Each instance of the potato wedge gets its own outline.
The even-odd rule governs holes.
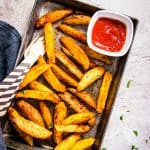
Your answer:
[[[85,138],[78,141],[71,149],[72,150],[86,150],[90,148],[94,143],[95,142],[95,138],[91,137],[87,137],[89,138]]]
[[[85,73],[83,77],[80,81],[77,87],[77,90],[80,91],[84,90],[86,88],[93,83],[98,79],[104,74],[105,70],[103,67],[96,67],[92,69]]]
[[[97,112],[101,113],[105,107],[105,105],[109,91],[109,90],[113,76],[112,75],[108,70],[107,72],[105,72],[101,87],[100,88],[98,99],[97,104],[97,110],[96,108]]]
[[[91,94],[86,91],[82,91],[80,92],[73,88],[68,88],[68,91],[72,93],[74,95],[80,98],[82,101],[86,103],[93,108],[96,109],[96,104],[94,100],[94,99]]]
[[[83,76],[83,72],[69,59],[61,50],[57,50],[56,53],[56,58],[67,68],[68,68],[69,71],[79,79],[81,79]]]
[[[53,28],[51,23],[46,23],[48,24],[45,24],[44,28],[44,32],[45,44],[45,48],[48,59],[48,62],[51,63],[55,63],[55,54],[56,56],[55,51],[55,47],[54,43],[55,43],[54,37],[54,33]]]
[[[51,11],[47,13],[43,16],[42,16],[37,20],[36,24],[36,28],[38,28],[44,26],[44,24],[49,23],[53,23],[69,15],[73,13],[74,12],[70,9],[61,9],[57,10]]]
[[[77,98],[72,95],[72,94],[68,92],[64,92],[64,94],[59,94],[60,98],[67,103],[68,103],[73,110],[78,113],[85,112],[89,112],[89,110],[83,105],[79,102]]]
[[[67,73],[59,67],[57,65],[53,64],[52,65],[52,69],[53,71],[59,79],[63,81],[69,85],[75,87],[77,87],[78,83],[75,79],[74,79]]]
[[[91,17],[90,16],[82,15],[72,15],[70,16],[65,18],[63,22],[63,23],[71,25],[88,25],[90,21]]]
[[[94,117],[94,113],[90,112],[81,112],[83,113],[79,113],[73,114],[69,116],[65,119],[64,119],[62,123],[63,125],[76,124],[80,124],[88,122],[88,121]]]
[[[86,38],[87,40],[86,35],[86,34],[79,30],[75,28],[68,25],[62,24],[61,24],[57,26],[57,30],[58,29],[68,35],[84,43],[86,43]]]
[[[71,150],[69,149],[73,147],[73,144],[74,146],[76,142],[80,139],[80,135],[76,134],[72,134],[74,135],[71,135],[65,139],[53,149],[56,150]]]
[[[61,43],[62,43],[67,50],[71,53],[72,56],[73,54],[73,57],[76,61],[77,62],[82,66],[84,70],[88,70],[89,68],[89,59],[84,51],[71,37],[64,36],[60,38]]]
[[[55,125],[55,129],[60,132],[71,133],[75,132],[76,133],[84,133],[89,131],[90,129],[91,128],[87,125],[77,125],[73,124],[75,125]]]
[[[37,81],[32,81],[29,85],[31,89],[36,90],[50,92],[56,99],[60,99],[59,98],[54,91],[53,91],[49,88],[43,84]]]
[[[17,128],[15,124],[13,124],[14,127],[20,136],[28,145],[33,146],[33,138],[19,129]]]
[[[67,108],[64,102],[60,102],[56,105],[54,113],[54,125],[59,124],[57,125],[62,124],[62,121],[66,118],[67,114]],[[55,131],[57,130],[54,128],[54,140],[56,144],[58,144],[62,141],[63,137],[63,136],[62,132]]]
[[[25,133],[31,136],[32,137],[40,139],[45,139],[49,138],[52,134],[52,132],[48,130],[43,127],[42,127],[37,124],[22,117],[14,108],[10,107],[8,110],[9,117],[12,123],[16,125],[16,127]]]
[[[37,109],[29,103],[24,101],[25,100],[22,100],[18,102],[17,105],[20,109],[24,116],[28,119],[39,125],[43,127],[45,127],[44,122],[41,115]]]
[[[26,86],[31,82],[34,80],[36,80],[40,75],[51,67],[52,66],[47,64],[43,65],[44,64],[40,65],[39,64],[34,66],[33,66],[25,76],[23,80],[20,85],[19,89],[21,90],[22,89]]]
[[[87,46],[85,45],[80,47],[82,47],[82,48],[85,52],[89,58],[92,58],[103,62],[109,65],[111,64],[111,61],[109,57],[107,56],[96,52]]]
[[[46,79],[48,83],[52,86],[53,89],[59,92],[65,92],[66,90],[66,89],[65,85],[61,83],[57,77],[53,72],[50,67],[46,72],[43,73],[44,78]],[[38,62],[40,64],[46,64],[46,63],[43,57],[39,57]]]
[[[45,100],[49,101],[53,103],[58,103],[59,102],[59,98],[58,100],[54,95],[49,92],[44,91],[32,90],[24,90],[19,92],[18,92],[15,97],[18,98],[29,98],[39,100]]]
[[[40,102],[39,105],[40,105],[40,109],[42,116],[47,128],[49,129],[53,128],[53,123],[52,114],[50,110],[46,104],[45,102]]]

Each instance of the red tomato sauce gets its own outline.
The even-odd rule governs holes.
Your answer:
[[[115,52],[120,51],[123,46],[125,42],[126,36],[126,27],[122,22],[115,20],[107,18],[99,18],[96,22],[93,28],[92,35],[92,41],[95,46],[101,49],[108,51]]]

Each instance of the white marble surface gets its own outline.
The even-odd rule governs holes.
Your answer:
[[[150,112],[150,51],[150,14],[149,10],[150,4],[150,0],[114,0],[81,0],[81,1],[92,4],[97,5],[104,8],[121,12],[125,14],[133,16],[139,19],[139,23],[135,38],[129,58],[127,62],[122,80],[115,104],[112,112],[106,132],[102,143],[102,147],[106,147],[107,150],[130,150],[132,145],[134,145],[139,148],[139,150],[150,150],[150,118],[149,120]],[[34,0],[27,1],[13,0],[0,0],[0,19],[8,22],[16,27],[21,34],[23,34],[27,18],[28,18],[32,8]],[[127,80],[134,80],[131,84],[130,88],[126,88]],[[133,130],[138,130],[138,135],[137,137],[133,134]],[[123,119],[121,122],[120,117],[123,114]],[[12,9],[11,4],[13,7]]]

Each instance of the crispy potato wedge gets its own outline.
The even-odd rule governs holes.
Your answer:
[[[74,135],[71,135],[65,139],[53,149],[56,150],[70,150],[73,146],[73,144],[74,146],[76,142],[80,139],[80,135],[76,134],[72,134]]]
[[[82,66],[84,70],[88,70],[89,68],[89,59],[84,51],[75,41],[76,40],[74,40],[70,37],[64,36],[63,35],[60,39],[61,42],[64,46],[71,54],[72,56],[76,61],[77,62]]]
[[[50,67],[46,72],[43,73],[44,78],[46,79],[48,83],[52,86],[53,89],[59,92],[65,92],[66,90],[66,89],[65,85],[61,83],[57,77],[53,72]],[[46,63],[43,57],[39,57],[38,62],[40,64],[46,64]]]
[[[111,61],[109,57],[105,55],[98,53],[87,46],[85,45],[83,46],[81,46],[83,50],[84,50],[88,57],[101,61],[109,65],[111,64]]]
[[[36,80],[40,75],[51,67],[52,66],[47,64],[43,65],[44,64],[40,65],[39,64],[34,66],[33,66],[25,76],[23,80],[20,85],[19,89],[21,90],[22,89],[26,86],[31,82],[34,80]]]
[[[57,10],[51,11],[47,13],[43,16],[42,16],[37,20],[36,25],[37,28],[44,26],[44,24],[49,23],[53,23],[69,15],[73,13],[74,12],[70,9],[61,9]]]
[[[97,112],[101,113],[105,107],[105,105],[109,91],[109,90],[113,76],[112,75],[108,70],[107,72],[105,72],[101,87],[100,88],[98,99],[97,104],[97,110],[96,108]]]
[[[98,79],[104,74],[105,70],[104,68],[99,66],[100,67],[96,67],[92,69],[85,73],[83,77],[80,81],[77,87],[77,90],[80,91],[84,90],[86,88],[93,83]]]
[[[90,16],[82,15],[72,15],[70,16],[65,18],[63,22],[63,23],[71,25],[88,25],[90,21],[91,17]]]
[[[86,43],[86,34],[79,30],[75,28],[68,25],[62,24],[61,24],[57,26],[57,30],[58,29],[68,35],[84,43]]]
[[[56,53],[56,57],[65,67],[69,69],[69,71],[79,79],[81,79],[83,76],[83,72],[69,59],[61,50],[57,50]]]
[[[40,139],[45,139],[49,138],[52,134],[52,132],[37,124],[22,117],[14,108],[10,107],[8,110],[9,117],[12,123],[15,124],[15,125],[18,129],[31,136],[32,137]]]
[[[32,90],[24,90],[19,92],[18,92],[15,97],[18,98],[29,98],[39,100],[45,100],[49,101],[53,103],[58,103],[59,102],[59,98],[58,100],[54,95],[49,92],[44,91]]]
[[[33,146],[33,138],[29,135],[25,133],[19,129],[17,128],[15,124],[13,124],[14,127],[20,136],[28,145]]]
[[[64,119],[62,123],[63,125],[76,124],[80,124],[88,122],[88,121],[94,117],[94,113],[90,112],[81,112],[83,113],[79,113],[73,114],[69,116],[65,119]]]
[[[64,94],[59,94],[60,98],[67,103],[68,103],[73,110],[78,113],[85,112],[89,112],[89,110],[83,105],[79,102],[77,98],[70,93],[68,92],[64,92]]]
[[[20,109],[24,116],[28,119],[39,125],[43,127],[45,127],[42,117],[38,110],[33,106],[29,103],[24,101],[25,100],[22,100],[18,102],[17,105]]]
[[[90,129],[91,128],[87,125],[78,125],[72,124],[74,125],[55,125],[55,129],[60,132],[71,133],[75,132],[76,133],[84,133],[89,131]]]
[[[72,150],[86,150],[91,147],[94,143],[95,142],[95,138],[91,137],[87,137],[89,138],[85,138],[78,141],[71,149]]]
[[[86,91],[82,91],[80,92],[73,88],[68,88],[69,93],[70,92],[81,99],[83,101],[93,108],[96,109],[96,104],[92,95]]]
[[[48,59],[48,62],[53,63],[55,63],[55,54],[56,56],[55,51],[55,43],[54,45],[55,42],[54,37],[54,33],[53,28],[51,23],[46,23],[48,24],[45,24],[44,28],[44,32],[45,44],[45,48]]]
[[[77,87],[78,83],[76,80],[63,70],[61,68],[54,64],[52,64],[52,69],[53,71],[59,79],[63,81],[69,85],[75,87]]]
[[[67,108],[64,102],[60,102],[56,105],[54,113],[54,125],[59,124],[57,125],[62,124],[62,121],[66,118],[67,114]],[[56,144],[58,144],[62,141],[63,137],[63,136],[62,132],[55,131],[57,130],[54,128],[54,140]]]
[[[31,89],[36,90],[49,92],[55,97],[58,99],[59,99],[59,98],[54,91],[53,91],[49,88],[43,84],[37,81],[32,81],[29,85]]]
[[[52,114],[50,110],[46,104],[45,102],[40,102],[39,105],[40,105],[40,109],[42,116],[47,128],[49,129],[53,128],[53,123]]]

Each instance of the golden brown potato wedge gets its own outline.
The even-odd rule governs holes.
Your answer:
[[[42,116],[47,128],[49,129],[53,128],[53,123],[52,114],[50,110],[46,104],[45,102],[40,102],[39,105],[40,105],[40,109]]]
[[[90,16],[82,15],[72,15],[70,16],[65,18],[63,22],[63,23],[71,25],[88,25],[90,21],[91,17]]]
[[[91,128],[87,125],[77,125],[73,124],[75,125],[55,125],[55,129],[60,132],[71,133],[75,132],[76,133],[84,133],[89,131],[90,129]]]
[[[61,43],[63,44],[66,49],[70,52],[72,56],[76,61],[77,62],[82,66],[84,70],[88,70],[89,68],[89,59],[84,51],[72,38],[67,36],[64,36],[60,38]]]
[[[68,88],[69,93],[70,92],[81,99],[83,101],[93,108],[96,109],[96,104],[92,95],[86,91],[82,91],[80,92],[73,88]]]
[[[59,79],[71,86],[76,87],[77,87],[78,83],[76,80],[63,70],[61,68],[54,64],[52,64],[52,69],[53,71]]]
[[[56,56],[55,51],[55,46],[54,33],[53,28],[51,23],[46,23],[48,24],[45,24],[44,28],[44,32],[45,44],[45,48],[48,59],[48,62],[53,63],[55,63],[55,54]]]
[[[91,137],[87,137],[89,138],[85,138],[78,141],[71,149],[72,150],[86,150],[90,148],[94,143],[95,142],[95,138]]]
[[[39,100],[45,100],[49,101],[53,103],[58,103],[59,102],[59,98],[58,100],[54,95],[49,92],[44,91],[32,90],[24,90],[19,92],[18,92],[15,97],[18,98],[29,98]]]
[[[12,123],[15,124],[16,127],[25,133],[31,136],[32,137],[40,139],[45,139],[49,138],[52,134],[52,132],[37,124],[22,117],[14,108],[10,107],[8,110],[9,117]]]
[[[62,121],[66,118],[67,114],[67,108],[64,102],[60,102],[56,105],[54,113],[54,125],[59,124],[57,125],[62,124]],[[62,141],[63,137],[63,136],[62,132],[55,131],[57,130],[54,128],[54,140],[56,144],[58,144]]]
[[[61,83],[57,77],[53,72],[50,67],[46,72],[43,73],[44,78],[46,79],[48,83],[52,86],[53,89],[59,92],[65,92],[66,90],[66,89],[65,85]],[[38,62],[40,64],[46,64],[46,63],[43,57],[39,57]]]
[[[76,142],[80,139],[80,135],[76,134],[72,134],[74,135],[71,135],[65,139],[53,149],[56,150],[70,150],[73,146],[73,144],[74,146]]]
[[[105,72],[101,87],[100,88],[98,99],[97,104],[97,112],[101,113],[105,107],[105,105],[109,91],[109,90],[113,76],[112,75],[108,70],[107,72]]]
[[[51,11],[47,13],[43,16],[42,16],[37,20],[36,25],[37,28],[44,26],[44,24],[49,23],[53,23],[69,15],[73,13],[74,12],[70,9],[61,9],[57,10]]]
[[[37,81],[32,81],[29,85],[31,89],[36,90],[49,92],[55,97],[58,99],[59,99],[59,98],[54,91],[53,91],[49,88],[43,84]]]
[[[69,116],[64,120],[63,120],[62,124],[64,125],[75,124],[80,124],[88,122],[89,120],[95,117],[94,114],[95,113],[89,112],[81,112],[83,113],[79,113],[73,114]]]
[[[43,65],[38,64],[38,65],[33,66],[25,76],[23,80],[20,85],[19,89],[22,89],[26,86],[31,82],[34,80],[36,80],[40,75],[51,67],[51,65],[45,64],[46,65],[41,64]]]
[[[57,26],[57,30],[58,29],[68,35],[84,43],[86,43],[86,38],[87,40],[86,35],[86,34],[79,30],[75,28],[68,25],[62,24],[61,24]]]
[[[20,109],[24,116],[28,119],[39,125],[43,127],[45,127],[42,117],[38,110],[33,106],[29,103],[24,101],[25,100],[22,100],[18,102],[17,105]]]
[[[84,105],[79,102],[77,98],[70,93],[68,92],[64,92],[64,94],[59,94],[60,98],[67,103],[68,103],[73,110],[78,113],[85,112],[89,112],[89,111]]]
[[[19,129],[17,128],[15,124],[13,124],[14,127],[20,136],[28,145],[33,146],[33,138]]]
[[[83,74],[81,70],[67,57],[61,50],[57,50],[56,53],[56,57],[65,67],[69,69],[69,71],[79,79],[81,79],[83,76]]]
[[[84,90],[86,88],[93,83],[98,79],[104,74],[105,70],[103,67],[96,67],[92,69],[85,73],[83,77],[80,81],[77,87],[77,90],[80,91]]]
[[[92,58],[103,62],[107,64],[111,64],[111,61],[109,57],[105,55],[98,53],[87,46],[85,45],[80,47],[82,47],[82,48],[85,52],[89,58]]]

